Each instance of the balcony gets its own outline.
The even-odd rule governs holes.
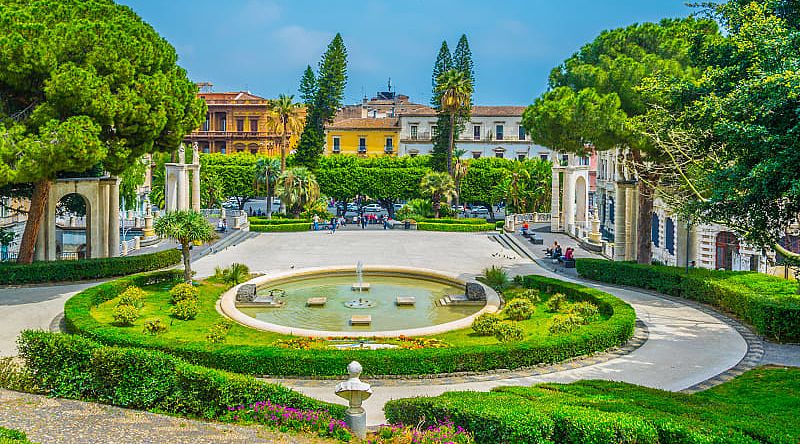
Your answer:
[[[185,137],[189,139],[256,139],[277,138],[281,137],[273,133],[257,131],[194,131]]]
[[[358,148],[358,154],[366,154],[367,150],[366,146],[364,145],[359,145]]]
[[[384,147],[384,152],[387,154],[392,154],[394,151],[394,147],[389,145],[388,145]]]
[[[405,135],[404,134],[403,139],[405,141],[430,141],[432,138],[431,132],[419,132],[415,134]]]

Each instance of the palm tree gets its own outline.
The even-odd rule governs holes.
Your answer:
[[[281,151],[280,170],[282,174],[286,169],[286,158],[288,150],[288,138],[289,134],[296,134],[303,130],[303,120],[300,113],[302,105],[293,102],[293,95],[288,95],[282,94],[276,99],[270,101],[269,108],[270,113],[268,119],[275,132],[281,135]]]
[[[158,236],[172,238],[181,244],[184,266],[184,280],[191,283],[192,273],[190,263],[190,244],[197,242],[203,242],[208,241],[214,238],[213,228],[200,213],[192,210],[183,210],[177,211],[169,212],[157,219],[154,225],[154,230]]]
[[[530,173],[521,162],[515,162],[508,177],[505,182],[505,186],[507,194],[507,201],[509,205],[509,209],[513,209],[517,213],[522,213],[528,207],[529,199],[529,191],[528,187],[530,183]]]
[[[286,170],[278,177],[276,189],[276,194],[281,198],[287,209],[291,209],[295,217],[298,217],[304,206],[308,203],[317,200],[320,196],[320,190],[315,176],[310,170],[304,167],[295,167]]]
[[[441,99],[441,109],[449,114],[450,122],[450,129],[448,149],[447,164],[448,172],[452,178],[454,174],[452,162],[454,147],[455,125],[455,116],[461,110],[470,105],[473,88],[470,80],[463,71],[453,69],[442,73],[437,80],[437,92],[442,94]]]
[[[456,154],[453,168],[454,170],[454,176],[453,174],[455,189],[455,194],[454,198],[456,206],[460,205],[461,182],[466,176],[468,172],[468,163],[463,159],[461,157],[462,154]],[[464,150],[456,150],[456,152],[462,151]]]
[[[451,176],[442,172],[430,172],[423,177],[420,184],[421,191],[426,195],[431,196],[432,203],[435,214],[435,218],[439,218],[440,212],[440,207],[442,199],[449,201],[451,197],[455,194],[455,187],[454,182]]]
[[[260,158],[256,164],[256,184],[260,192],[260,186],[264,185],[266,193],[266,206],[267,218],[271,220],[272,210],[272,203],[278,178],[280,174],[281,167],[279,159],[274,158]]]

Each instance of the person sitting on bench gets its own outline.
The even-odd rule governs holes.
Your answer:
[[[559,262],[562,262],[566,264],[566,263],[574,260],[574,250],[572,247],[568,247],[565,252],[563,256],[558,257]]]
[[[527,237],[529,234],[529,224],[526,222],[523,223],[520,234]]]
[[[546,256],[552,258],[559,257],[561,254],[561,248],[557,241],[554,241],[552,247],[545,250],[546,252]]]

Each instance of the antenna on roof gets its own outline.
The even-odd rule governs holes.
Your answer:
[[[199,82],[195,85],[197,85],[201,93],[202,92],[212,92],[213,84],[214,83],[208,82]]]
[[[389,76],[388,83],[388,92],[391,92],[392,90],[391,76],[390,78]]]

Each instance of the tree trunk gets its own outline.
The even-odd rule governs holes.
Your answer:
[[[637,231],[637,263],[642,264],[650,264],[652,260],[652,216],[654,201],[654,190],[650,184],[654,182],[655,177],[647,171],[638,171],[637,173],[640,179],[638,185],[638,208]],[[636,165],[642,165],[641,154],[640,150],[632,150],[632,154]]]
[[[42,180],[35,183],[31,199],[31,204],[24,232],[21,240],[18,258],[18,263],[29,264],[33,261],[35,247],[40,227],[46,208],[46,204],[49,194],[51,183],[49,180]]]
[[[450,131],[448,147],[447,162],[447,169],[450,176],[454,179],[454,173],[452,160],[454,149],[454,121],[455,113],[451,111],[450,118]]]
[[[184,280],[187,284],[192,282],[192,274],[190,262],[191,258],[191,255],[189,247],[189,242],[185,243],[182,243],[182,251],[184,266]]]
[[[433,207],[435,214],[435,218],[439,219],[440,215],[440,209],[441,201],[440,197],[436,194],[434,194],[433,197]]]
[[[283,132],[281,140],[281,173],[285,172],[286,166],[286,160],[288,148],[286,139],[287,123],[285,120],[283,123]]]
[[[271,190],[268,185],[267,195],[266,200],[266,213],[267,219],[271,219],[272,215],[272,199]]]

